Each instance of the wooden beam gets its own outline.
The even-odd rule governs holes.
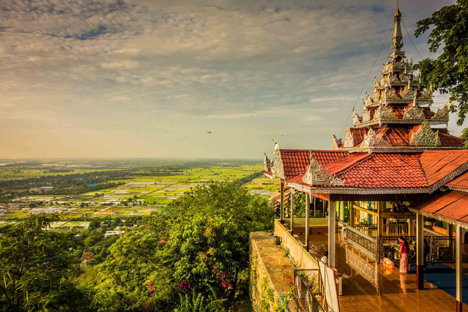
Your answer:
[[[355,208],[356,209],[372,215],[375,216],[379,217],[379,216],[378,212],[371,211],[367,209],[361,207],[353,204],[353,208]]]
[[[401,202],[405,201],[412,202],[418,202],[423,200],[430,195],[426,194],[393,194],[371,195],[359,195],[337,194],[330,194],[330,200],[335,201],[392,201]]]

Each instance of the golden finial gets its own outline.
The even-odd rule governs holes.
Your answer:
[[[399,9],[399,1],[397,0],[397,7],[395,12],[394,17],[401,17],[401,13]]]

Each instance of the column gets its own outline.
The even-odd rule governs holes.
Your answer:
[[[335,202],[333,201],[329,201],[328,208],[328,260],[329,266],[333,267],[337,266],[335,261],[336,257],[336,248],[335,244],[336,240],[336,215]]]
[[[313,202],[313,207],[314,205],[313,210],[314,208],[313,213],[314,211],[313,216],[315,219],[316,215],[316,205],[317,199],[314,195]]]
[[[457,312],[461,312],[462,310],[462,280],[463,276],[462,267],[462,230],[461,226],[457,225],[456,226],[456,255],[455,253],[456,259],[456,310]]]
[[[378,214],[377,225],[377,236],[379,237],[383,236],[383,231],[384,233],[383,227],[384,227],[383,223],[383,219],[381,217],[381,213],[384,211],[385,207],[385,202],[378,202],[377,205]]]
[[[280,222],[283,223],[284,219],[284,183],[281,183],[280,186]]]
[[[355,215],[354,202],[352,201],[349,202],[350,216],[349,225],[352,227],[356,226],[355,225]]]
[[[408,218],[408,231],[407,235],[409,236],[413,236],[414,234],[414,219],[410,218],[409,220]]]
[[[306,201],[305,206],[306,204],[305,211],[305,243],[306,249],[308,252],[309,248],[309,227],[310,209],[310,194],[307,194],[306,192]]]
[[[290,230],[291,234],[293,234],[294,226],[294,189],[290,188],[290,205],[291,203],[290,210]]]
[[[417,213],[416,218],[416,262],[417,268],[416,266],[417,274],[417,289],[420,290],[424,289],[424,256],[425,258],[424,251],[424,216]]]

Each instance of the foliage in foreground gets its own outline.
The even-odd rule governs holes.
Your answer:
[[[427,58],[414,66],[421,71],[423,85],[427,87],[431,84],[434,88],[442,93],[449,93],[451,101],[458,102],[458,107],[452,106],[453,111],[458,111],[458,125],[462,125],[468,112],[468,0],[458,0],[456,4],[443,7],[429,17],[418,22],[415,34],[417,38],[431,28],[428,40],[429,48],[430,52],[436,52],[442,47],[443,52],[438,58],[434,59]]]
[[[163,213],[157,213],[141,221],[138,231],[127,231],[123,238],[114,237],[102,238],[102,233],[95,230],[96,224],[80,234],[82,239],[75,238],[74,234],[57,232],[50,230],[51,217],[33,216],[20,223],[0,227],[0,263],[4,281],[0,285],[0,311],[181,311],[228,311],[240,300],[248,300],[248,286],[249,232],[272,228],[273,214],[265,199],[250,195],[247,189],[240,187],[234,182],[220,182],[194,188],[176,201]],[[107,241],[114,243],[98,255],[99,261],[88,261],[88,266],[83,273],[80,269],[80,252],[73,252],[86,248],[95,252],[102,251]]]
[[[229,310],[238,300],[248,298],[248,275],[249,232],[272,228],[273,213],[266,200],[249,194],[247,189],[237,186],[235,182],[221,182],[195,188],[176,201],[164,214],[155,214],[145,219],[140,228],[140,233],[131,233],[110,248],[110,254],[104,263],[96,267],[87,282],[91,286],[94,299],[94,308],[99,311],[139,311],[143,308],[148,311],[170,311],[187,309],[187,299],[199,308],[210,310],[214,306],[216,311]],[[203,305],[200,306],[199,298],[203,297]]]
[[[2,279],[0,286],[0,311],[87,311],[89,304],[85,291],[77,285],[74,279],[79,269],[79,258],[67,255],[79,248],[79,241],[71,234],[49,231],[50,223],[54,218],[42,216],[33,216],[20,223],[0,227],[0,263]],[[52,261],[40,261],[43,259],[55,259]]]

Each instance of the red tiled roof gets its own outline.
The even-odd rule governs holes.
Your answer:
[[[462,146],[465,142],[464,140],[454,136],[444,133],[439,131],[439,136],[441,144],[441,146],[446,147],[458,147]]]
[[[418,203],[416,206],[412,207],[412,210],[418,211],[424,215],[446,219],[457,222],[468,223],[468,193],[455,191],[439,192],[434,196],[424,201]]]
[[[404,115],[405,109],[411,108],[413,105],[413,103],[409,103],[408,105],[402,106],[392,105],[392,108],[395,114],[401,119],[402,119]],[[423,112],[425,117],[425,119],[430,119],[436,114],[429,109],[430,108],[423,108]]]
[[[337,173],[336,176],[345,182],[346,186],[364,188],[420,188],[427,187],[427,180],[421,167],[418,160],[421,154],[371,154],[367,157],[361,156],[361,160],[357,164],[355,159],[353,159],[354,164],[350,167]],[[336,164],[329,164],[328,167],[332,167]]]
[[[350,128],[351,132],[353,136],[353,141],[355,146],[359,145],[363,140],[366,133],[367,133],[368,129],[369,128]]]
[[[411,137],[412,134],[419,130],[422,125],[416,125],[410,128],[395,128],[383,127],[376,129],[376,134],[381,135],[384,140],[393,146],[409,146]],[[443,131],[439,131],[439,136],[442,147],[452,147],[457,148],[464,144],[464,140],[454,136],[444,133],[443,129],[440,129]],[[368,128],[350,128],[353,135],[354,142],[354,146],[358,146],[363,142],[364,136],[367,132]]]
[[[327,171],[328,172],[332,174],[337,174],[337,173],[349,168],[360,161],[366,158],[371,156],[371,154],[367,153],[353,153],[341,159],[331,163],[327,164],[325,167]]]
[[[446,177],[462,166],[468,164],[468,150],[452,150],[448,151],[426,151],[421,155],[420,161],[422,168],[427,176],[428,184],[432,185],[436,183],[442,179]]]
[[[310,153],[312,152],[317,162],[323,166],[330,162],[338,160],[350,154],[346,151],[309,150],[289,149],[281,149],[281,158],[283,163],[284,175],[287,180],[302,174],[306,171],[310,163]]]
[[[460,189],[467,190],[468,192],[468,172],[466,172],[450,182],[446,184],[446,186],[452,189]]]
[[[405,146],[409,144],[410,133],[411,131],[410,129],[400,128],[385,128],[383,129],[387,129],[383,137],[383,139],[389,143],[394,146]]]

